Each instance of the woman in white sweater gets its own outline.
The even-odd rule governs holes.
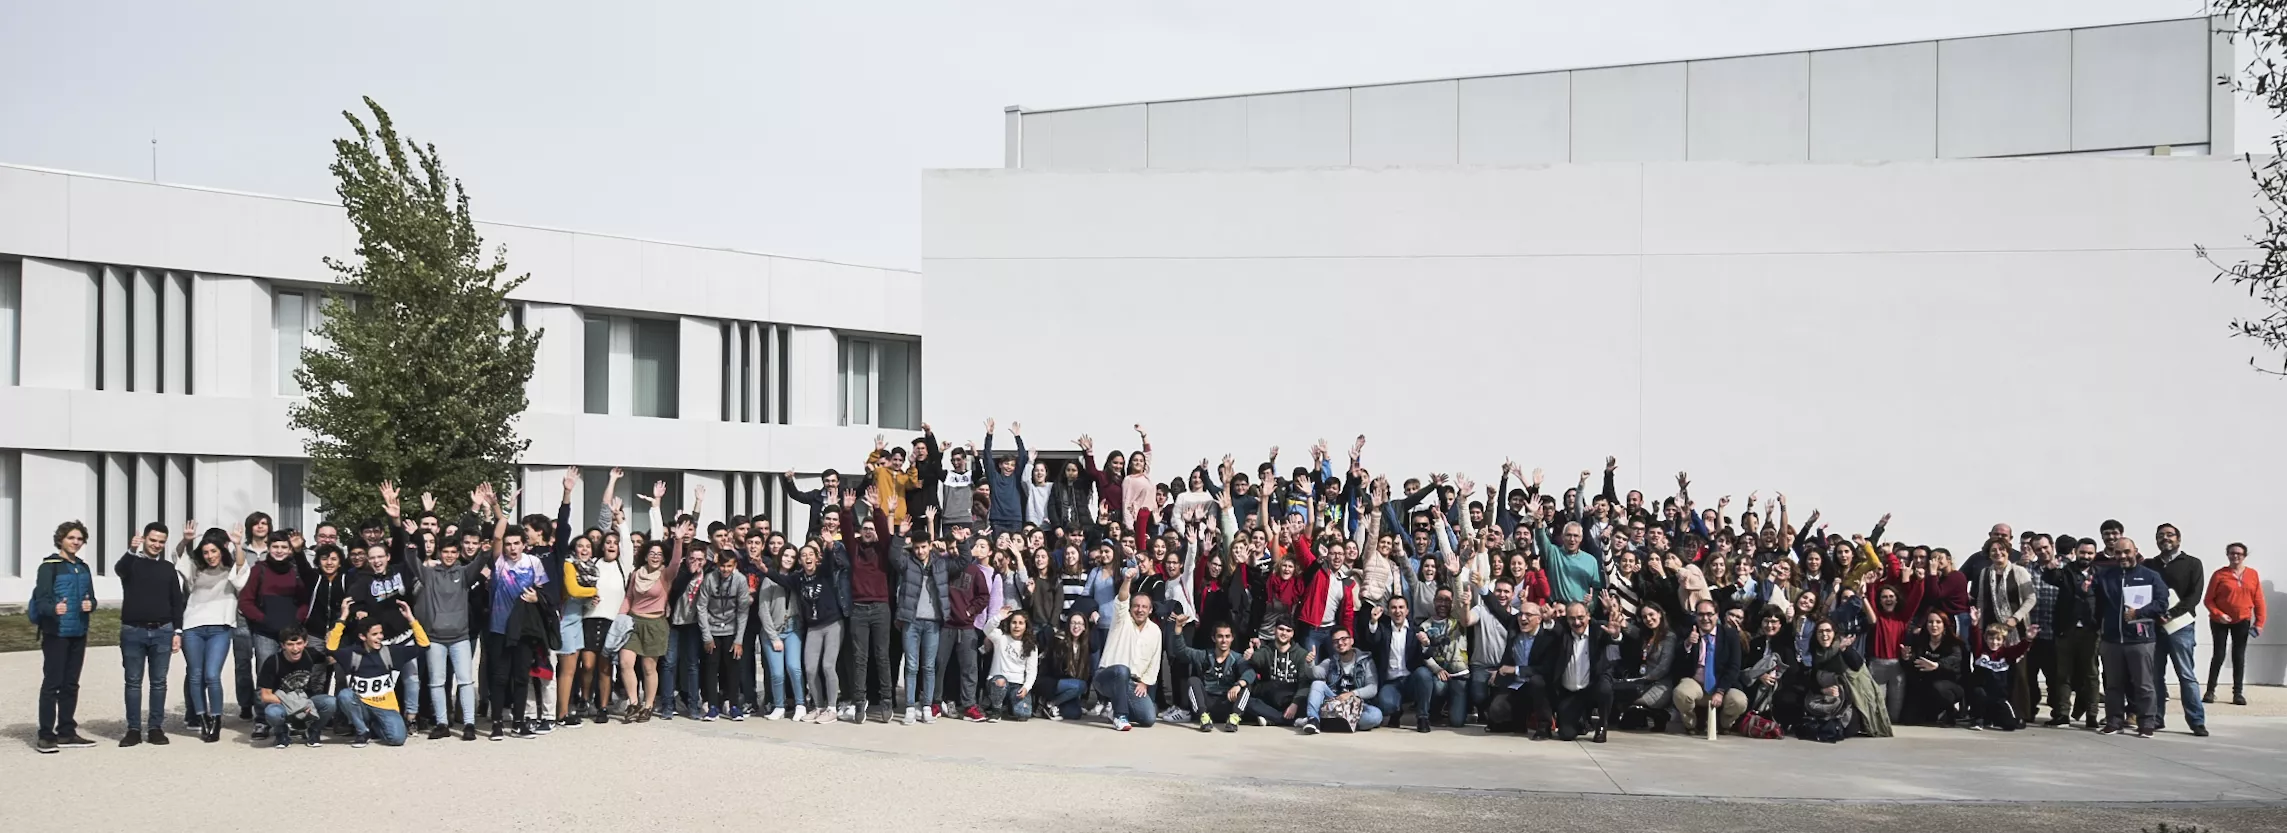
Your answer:
[[[219,741],[219,722],[223,707],[223,688],[220,676],[229,653],[238,606],[238,591],[247,581],[250,562],[234,558],[235,541],[221,529],[210,529],[194,543],[195,521],[185,526],[174,558],[189,591],[184,615],[182,647],[186,657],[186,685],[190,711],[186,722],[200,728],[202,741],[211,743]]]
[[[1010,714],[1017,720],[1029,720],[1032,714],[1031,698],[1038,671],[1039,651],[1030,627],[1030,618],[1023,610],[1004,605],[995,616],[987,635],[993,656],[988,682],[991,693],[987,711],[987,722],[997,722],[1002,714]]]

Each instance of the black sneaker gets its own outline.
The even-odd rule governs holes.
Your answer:
[[[2100,735],[2113,735],[2121,733],[2125,727],[2119,724],[2108,722],[2097,730]]]
[[[120,748],[126,748],[139,745],[144,741],[140,730],[130,729],[117,741]]]
[[[2136,737],[2148,739],[2154,736],[2158,730],[2153,727],[2147,726],[2137,728]]]
[[[499,721],[495,720],[490,727],[489,739],[493,741],[501,741],[504,737],[504,733],[502,725]],[[473,725],[471,729],[473,732]]]
[[[449,738],[452,734],[451,726],[440,724],[429,730],[428,737],[431,740],[439,740]]]
[[[533,729],[531,722],[527,720],[520,719],[516,721],[514,735],[519,739],[535,739],[538,735]]]
[[[167,735],[160,729],[154,728],[147,731],[146,742],[152,745],[168,745],[170,741]]]
[[[463,724],[461,740],[465,742],[473,742],[476,738],[476,729],[473,723]]]
[[[1228,720],[1217,725],[1217,730],[1226,733],[1233,733],[1237,731],[1238,727],[1238,723],[1233,720]]]
[[[538,735],[551,733],[553,730],[553,726],[550,720],[545,718],[540,718],[526,724],[529,729],[528,734]]]
[[[2063,726],[2071,722],[2065,715],[2053,713],[2049,719],[2042,724],[2049,727]]]
[[[350,745],[352,748],[359,749],[365,748],[368,744],[369,740],[367,736],[363,734],[359,734],[353,738]],[[282,741],[279,746],[283,747],[285,745]]]
[[[256,724],[251,736],[255,740],[266,740],[270,738],[271,734],[271,730],[267,722]]]
[[[36,751],[42,754],[53,754],[59,751],[58,743],[52,738],[42,737],[36,739],[35,744]]]
[[[322,733],[315,730],[305,733],[304,740],[304,745],[310,748],[320,748],[323,746]]]
[[[60,735],[56,739],[56,745],[65,748],[90,748],[96,746],[94,742],[79,735],[75,732]]]
[[[2190,728],[2190,732],[2193,736],[2200,737],[2210,737],[2210,732],[2204,724],[2193,724]]]
[[[566,727],[579,727],[582,723],[582,719],[576,711],[564,717],[560,725]]]

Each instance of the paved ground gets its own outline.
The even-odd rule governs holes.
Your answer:
[[[640,827],[674,830],[732,822],[791,830],[855,824],[901,829],[1046,829],[1101,822],[1109,805],[1130,819],[1179,830],[1459,829],[1593,825],[1629,830],[2136,831],[2158,822],[2197,823],[2219,831],[2287,830],[2287,719],[2216,712],[2212,739],[2175,734],[2144,741],[2053,729],[2004,734],[1910,729],[1900,738],[1838,744],[1617,734],[1608,745],[1544,743],[1445,731],[1306,737],[1273,728],[1203,736],[1171,725],[1119,735],[1098,724],[793,725],[755,720],[580,727],[529,742],[416,741],[407,749],[256,749],[233,721],[222,743],[119,750],[110,745],[123,727],[115,650],[91,649],[82,700],[85,732],[106,744],[44,757],[30,750],[38,655],[0,654],[0,780],[12,800],[0,801],[0,829],[31,829],[55,818],[57,800],[73,808],[74,826],[216,830],[244,826],[243,803],[212,801],[221,771],[236,785],[352,768],[383,777],[360,784],[399,791],[400,800],[320,803],[355,810],[358,824],[455,830],[534,824],[569,830]],[[2287,693],[2265,689],[2250,712]],[[640,785],[625,772],[657,773]]]

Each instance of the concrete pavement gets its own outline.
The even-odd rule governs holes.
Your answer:
[[[1100,722],[813,726],[761,720],[585,726],[531,741],[415,741],[404,749],[329,747],[278,751],[250,746],[243,724],[227,722],[224,742],[208,746],[181,735],[171,747],[113,748],[123,726],[117,651],[90,650],[81,699],[83,732],[105,744],[43,757],[31,751],[38,654],[0,654],[0,735],[0,780],[12,795],[67,798],[90,823],[131,825],[195,819],[192,828],[234,826],[224,806],[201,801],[219,771],[255,776],[227,781],[246,790],[263,775],[371,766],[410,791],[369,821],[457,829],[554,817],[571,829],[638,822],[653,812],[672,829],[709,823],[716,813],[790,813],[796,819],[927,828],[1059,824],[1092,817],[1067,796],[1150,796],[1171,822],[1221,806],[1263,829],[1288,829],[1299,812],[1333,799],[1366,814],[1402,823],[1409,807],[1470,829],[1511,814],[1658,829],[1753,818],[1789,827],[1849,822],[1861,829],[1951,829],[1928,820],[1955,817],[1966,828],[2008,818],[2029,829],[2134,829],[2113,819],[2196,821],[2224,830],[2283,829],[2287,824],[2287,720],[2216,712],[2206,740],[2178,733],[2148,740],[2046,728],[2008,734],[1907,728],[1899,738],[1826,744],[1615,733],[1609,744],[1543,742],[1446,730],[1307,737],[1274,727],[1205,735],[1174,724],[1117,734]],[[496,775],[531,790],[535,803],[525,810],[463,800],[423,811],[427,780],[446,776],[445,794],[471,798],[489,793],[467,779]],[[659,772],[657,787],[686,799],[629,804],[618,786],[638,787],[624,772]],[[51,817],[34,802],[0,801],[0,826]],[[135,774],[134,801],[110,800],[129,771]],[[585,775],[598,794],[560,790]]]

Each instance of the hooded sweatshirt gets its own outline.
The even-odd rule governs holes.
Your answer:
[[[472,622],[469,602],[470,590],[482,586],[484,581],[479,564],[464,561],[447,568],[441,562],[425,563],[418,567],[418,585],[412,605],[417,619],[423,623],[429,638],[435,641],[449,643],[467,640],[472,634]]]
[[[942,481],[939,519],[944,524],[962,526],[974,523],[975,519],[973,510],[975,474],[974,469],[958,471],[948,468],[944,473]]]

